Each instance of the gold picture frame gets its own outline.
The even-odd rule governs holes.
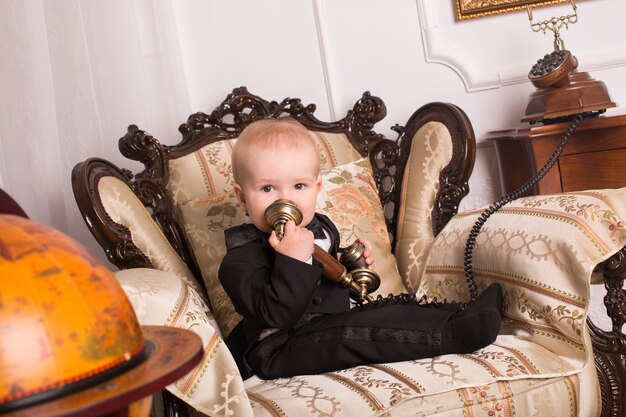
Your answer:
[[[538,7],[552,5],[566,2],[570,0],[454,0],[456,4],[457,16],[458,20],[463,20],[480,17],[521,10],[526,10],[528,6],[533,7]]]

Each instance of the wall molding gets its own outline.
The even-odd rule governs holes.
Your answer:
[[[475,58],[465,51],[456,46],[445,38],[445,31],[441,29],[437,16],[434,10],[436,0],[417,0],[418,14],[426,63],[437,63],[450,67],[461,79],[467,92],[473,92],[499,88],[503,86],[528,82],[527,74],[529,66],[502,66],[494,70],[486,71]],[[592,71],[626,66],[626,49],[621,49],[596,54],[576,55],[581,63],[580,69],[586,71]]]
[[[336,121],[337,117],[334,104],[332,84],[328,59],[327,47],[326,42],[327,34],[326,26],[322,19],[323,11],[323,3],[318,0],[312,0],[313,11],[315,22],[316,36],[317,34],[322,69],[329,113],[331,120]]]

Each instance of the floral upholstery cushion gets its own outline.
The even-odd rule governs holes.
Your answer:
[[[318,196],[316,210],[328,216],[338,228],[340,235],[340,247],[347,247],[359,237],[366,239],[371,244],[371,250],[375,260],[375,270],[380,275],[381,281],[380,287],[373,295],[381,294],[385,295],[406,292],[398,273],[396,259],[392,253],[389,236],[371,167],[369,160],[364,158],[351,163],[337,166],[321,173],[322,183],[322,189]]]
[[[234,192],[224,192],[218,195],[195,199],[179,206],[183,226],[188,240],[200,269],[212,310],[223,336],[227,336],[237,323],[241,320],[241,316],[237,314],[232,303],[220,283],[218,277],[219,266],[226,252],[224,237],[224,229],[244,223],[244,213],[239,209]]]
[[[383,294],[404,292],[404,288],[397,271],[395,258],[391,252],[390,243],[380,201],[377,196],[374,179],[369,161],[364,158],[321,172],[322,190],[318,196],[317,211],[329,216],[339,230],[341,239],[340,245],[345,248],[358,237],[362,237],[369,241],[376,260],[376,270],[381,277],[381,286],[377,292]],[[232,191],[212,196],[196,199],[181,205],[180,210],[186,235],[201,269],[213,311],[222,330],[226,336],[241,318],[235,311],[218,278],[219,265],[226,251],[223,233],[223,229],[244,223],[243,213],[237,206],[237,201]]]

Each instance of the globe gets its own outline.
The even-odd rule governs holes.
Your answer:
[[[61,232],[25,218],[9,215],[0,215],[0,412],[1,413],[65,395],[101,381],[106,377],[129,367],[143,355],[145,343],[141,328],[128,299],[110,271],[79,244]]]

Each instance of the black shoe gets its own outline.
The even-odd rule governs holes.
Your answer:
[[[458,315],[448,322],[444,330],[445,335],[443,339],[444,343],[447,342],[450,346],[441,346],[445,350],[449,350],[449,353],[468,353],[473,352],[490,344],[495,341],[500,330],[501,318],[499,310],[490,307],[474,311],[466,311]]]
[[[484,309],[493,308],[497,310],[497,311],[501,311],[502,307],[503,299],[502,289],[499,283],[493,283],[488,287],[471,303],[467,307],[463,313],[468,313],[474,311],[479,311]]]
[[[442,340],[442,350],[446,353],[469,353],[486,346],[494,342],[500,330],[501,318],[500,312],[502,307],[503,298],[501,286],[497,283],[493,283],[478,296],[476,300],[469,305],[466,309],[453,316],[444,328],[444,334]]]

